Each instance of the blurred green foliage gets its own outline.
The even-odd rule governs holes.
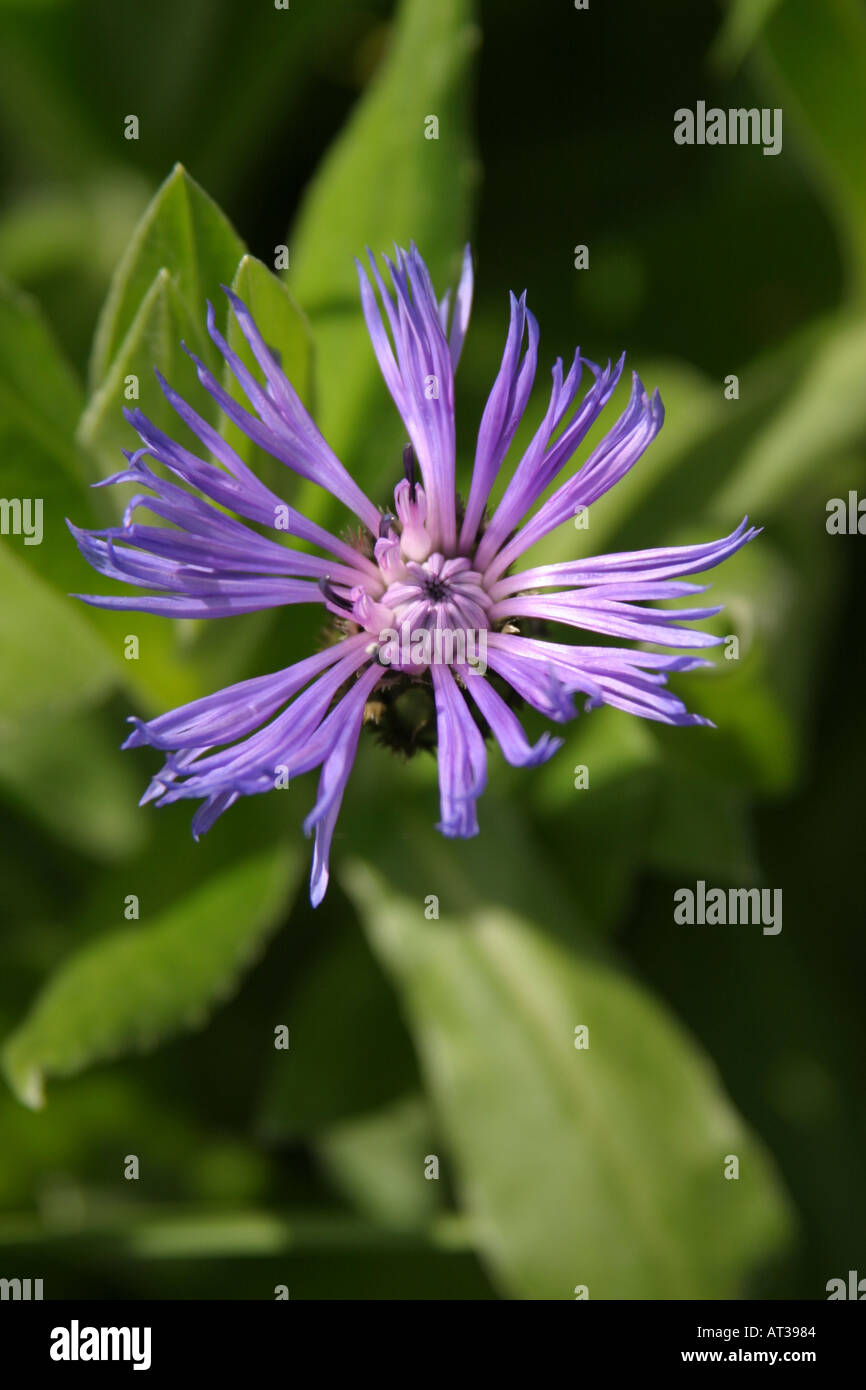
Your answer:
[[[866,120],[862,107],[866,22],[858,0],[738,0],[723,11],[675,0],[618,11],[456,0],[322,0],[286,11],[202,0],[187,5],[7,0],[0,7],[0,495],[44,498],[44,543],[1,539],[0,778],[4,920],[0,1008],[8,1092],[0,1098],[0,1273],[44,1277],[47,1296],[270,1298],[281,1283],[297,1298],[571,1298],[580,1284],[595,1298],[823,1297],[826,1280],[862,1263],[864,1128],[859,789],[866,771],[860,725],[862,539],[827,536],[825,502],[862,486],[866,418]],[[63,524],[106,524],[118,500],[87,486],[122,464],[124,383],[135,374],[144,411],[164,424],[154,364],[201,410],[209,407],[178,340],[218,365],[203,327],[207,297],[225,323],[223,282],[243,295],[352,473],[379,500],[394,482],[403,440],[360,320],[352,258],[414,237],[444,289],[470,235],[477,260],[476,306],[457,384],[463,469],[505,334],[508,289],[528,288],[547,364],[576,343],[601,360],[623,347],[668,407],[665,430],[633,474],[592,509],[590,529],[543,543],[537,558],[701,540],[730,530],[747,510],[765,533],[714,578],[717,632],[737,634],[741,658],[677,681],[683,694],[718,730],[669,730],[605,709],[575,720],[556,759],[534,772],[508,770],[493,753],[479,839],[461,844],[437,836],[433,761],[404,764],[364,741],[334,841],[332,891],[315,914],[306,901],[307,852],[300,826],[312,788],[241,803],[195,846],[184,807],[136,810],[153,755],[119,753],[125,714],[161,709],[307,653],[317,620],[297,609],[199,626],[87,609],[66,597],[93,584]],[[754,927],[684,929],[672,923],[672,890],[697,881],[783,888],[784,930],[771,939]],[[674,146],[673,111],[695,103],[784,108],[784,152]],[[326,521],[329,499],[244,443],[245,455],[293,502]],[[527,439],[544,392],[546,367],[516,445]],[[572,269],[577,243],[590,246],[590,271]],[[140,660],[123,660],[126,633],[139,635]],[[140,1180],[124,1180],[126,1155],[140,1157]],[[730,1154],[740,1158],[739,1181],[722,1177]],[[428,115],[439,117],[439,140],[422,138]]]

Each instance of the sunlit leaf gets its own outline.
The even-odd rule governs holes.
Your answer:
[[[9,686],[0,679],[0,706],[8,714],[35,712],[41,702],[58,709],[74,705],[79,687],[84,700],[120,682],[157,705],[190,697],[196,690],[192,672],[170,659],[175,643],[171,625],[148,616],[97,612],[70,598],[69,593],[107,590],[79,555],[65,521],[84,527],[101,526],[109,520],[105,495],[87,485],[98,473],[75,439],[81,407],[81,390],[31,298],[0,282],[0,495],[13,506],[30,504],[17,534],[13,512],[2,540],[4,572],[8,575],[2,624],[8,637],[6,670]],[[123,464],[119,446],[134,439],[121,416],[123,377],[119,375],[88,414],[96,435],[104,439],[111,468]],[[124,660],[124,640],[129,631],[139,636],[141,656],[138,661]],[[13,677],[16,652],[21,652],[17,677]],[[25,535],[25,520],[33,534]]]
[[[196,326],[190,345],[216,366],[217,356],[205,333],[205,301],[209,298],[216,304],[220,283],[230,283],[245,247],[222,212],[180,164],[176,166],[150,203],[116,272],[96,331],[90,369],[90,389],[98,390],[128,334],[143,301],[159,272],[165,269]]]
[[[331,1180],[362,1214],[389,1227],[421,1229],[430,1222],[441,1201],[441,1185],[434,1172],[427,1173],[430,1157],[435,1157],[434,1129],[429,1109],[420,1095],[414,1094],[358,1119],[345,1121],[317,1137],[315,1149],[319,1161]]]
[[[796,490],[828,460],[841,451],[866,442],[866,394],[862,388],[866,375],[866,325],[861,318],[848,318],[827,325],[824,334],[783,403],[756,432],[743,454],[738,457],[715,502],[723,514],[746,510],[757,516],[767,509],[788,504],[796,495]]]
[[[742,1296],[760,1260],[778,1248],[787,1228],[787,1208],[767,1159],[720,1088],[711,1068],[688,1037],[658,1003],[616,969],[591,955],[555,943],[517,914],[484,906],[428,922],[416,897],[358,861],[343,876],[363,915],[368,934],[401,991],[428,1081],[454,1159],[456,1183],[480,1249],[505,1292],[518,1297],[572,1299],[578,1286],[587,1286],[590,1298],[721,1298]],[[739,1157],[739,1181],[725,1181],[724,1168],[730,1154]],[[589,1048],[576,1048],[575,1029],[588,1028]]]
[[[3,1050],[3,1066],[8,1079],[19,1098],[31,1106],[42,1105],[45,1078],[73,1074],[95,1062],[153,1046],[166,1036],[202,1024],[215,1004],[231,993],[243,968],[257,954],[279,919],[300,862],[294,847],[259,854],[229,867],[158,916],[156,922],[131,922],[97,939],[59,968]]]
[[[197,327],[168,269],[162,266],[144,292],[126,332],[97,388],[93,391],[79,425],[78,436],[82,444],[99,460],[103,476],[125,467],[122,450],[136,448],[139,441],[123,415],[124,408],[141,407],[146,415],[169,434],[187,433],[163,395],[153,372],[156,366],[176,388],[199,405],[209,400],[197,383],[193,367],[181,346],[182,339],[189,341]]]

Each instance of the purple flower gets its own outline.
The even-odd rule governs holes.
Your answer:
[[[120,526],[90,533],[71,528],[84,557],[102,574],[145,590],[143,596],[78,596],[97,606],[185,617],[226,617],[287,604],[316,603],[330,614],[333,638],[321,651],[281,671],[249,679],[134,727],[123,747],[151,745],[168,755],[142,801],[200,800],[191,825],[197,838],[240,796],[264,792],[318,766],[319,792],[304,829],[316,833],[310,895],[315,906],[326,893],[331,839],[363,724],[372,724],[385,742],[402,749],[437,747],[442,834],[466,838],[477,833],[476,801],[485,786],[488,736],[514,766],[546,761],[562,742],[545,734],[531,746],[513,709],[523,701],[559,723],[573,717],[576,693],[640,716],[676,725],[707,724],[666,687],[667,674],[708,664],[684,652],[723,640],[685,624],[711,616],[718,608],[657,609],[651,603],[703,591],[680,577],[708,570],[756,535],[745,520],[726,538],[707,544],[628,552],[517,569],[528,548],[602,496],[630,470],[660,429],[664,414],[657,391],[649,396],[635,373],[627,408],[585,461],[541,502],[606,406],[620,379],[624,361],[601,368],[576,353],[567,373],[558,359],[546,412],[495,506],[490,496],[528,402],[536,371],[538,326],[523,297],[510,299],[510,321],[502,361],[482,415],[466,506],[456,492],[454,376],[466,332],[472,296],[472,266],[468,247],[454,304],[439,300],[416,247],[387,261],[390,290],[370,254],[370,274],[358,264],[364,315],[379,365],[409,436],[392,510],[382,512],[358,487],[317,429],[240,299],[226,289],[233,312],[265,380],[262,384],[225,342],[208,305],[208,330],[250,403],[242,408],[192,353],[200,383],[246,436],[298,474],[331,492],[360,523],[351,538],[339,539],[285,504],[160,376],[162,391],[214,463],[173,441],[136,409],[125,413],[143,443],[109,482],[137,485]],[[547,640],[553,624],[675,648],[676,654]],[[273,534],[282,531],[320,553],[289,547]],[[136,519],[150,510],[158,525]]]

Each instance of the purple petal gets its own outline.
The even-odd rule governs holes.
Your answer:
[[[417,458],[428,505],[427,527],[436,548],[451,555],[456,547],[455,445],[453,367],[451,351],[442,327],[438,303],[425,264],[414,246],[408,253],[397,247],[396,263],[385,257],[395,296],[389,294],[372,254],[368,249],[370,268],[394,341],[390,342],[375,295],[363,266],[357,262],[363,313],[383,377],[406,427]]]
[[[631,400],[616,425],[593,451],[584,466],[554,492],[532,517],[487,565],[486,580],[491,583],[528,548],[576,513],[577,508],[590,505],[619,481],[635,463],[661,428],[664,413],[657,391],[649,398],[635,372]],[[482,563],[480,552],[476,562]],[[481,546],[488,540],[486,533]]]
[[[508,762],[515,766],[536,765],[549,759],[562,744],[562,740],[547,733],[542,734],[536,745],[530,745],[520,722],[505,701],[485,679],[473,673],[466,667],[460,667],[458,672],[464,681],[467,692],[473,699],[484,717]]]
[[[456,371],[462,351],[471,313],[474,282],[471,248],[468,243],[464,249],[461,275],[457,290],[449,340],[449,348],[453,369]]]
[[[146,722],[136,718],[129,720],[135,727],[123,745],[125,749],[147,744],[167,751],[200,748],[229,743],[246,735],[259,726],[314,678],[343,658],[348,652],[362,650],[367,639],[361,635],[344,641],[275,673],[248,679],[191,702]]]
[[[500,368],[484,409],[479,430],[469,496],[461,532],[460,544],[462,550],[467,551],[473,543],[494,483],[523,414],[534,379],[537,359],[538,329],[536,320],[525,308],[525,292],[518,301],[512,293],[510,297],[510,323]],[[527,324],[529,342],[521,363],[519,356]]]
[[[707,544],[641,550],[589,557],[585,559],[541,566],[507,576],[492,586],[491,597],[499,599],[516,592],[552,586],[604,584],[624,576],[640,581],[648,581],[701,572],[714,567],[732,555],[760,533],[759,528],[748,528],[748,517],[729,536]]]
[[[250,439],[301,476],[317,483],[352,510],[375,535],[378,529],[379,512],[352,479],[323,438],[311,418],[298,401],[298,409],[290,410],[282,400],[276,401],[261,387],[237,355],[228,346],[216,328],[212,306],[208,304],[208,326],[210,335],[222,352],[230,369],[257,413],[252,415],[240,405],[216,379],[203,362],[187,348],[201,384],[221,407],[225,415]]]
[[[193,816],[191,828],[194,839],[198,841],[204,833],[210,830],[217,819],[238,800],[238,794],[233,792],[223,792],[211,797],[198,808]]]
[[[444,665],[430,667],[433,683],[437,717],[438,755],[441,819],[437,827],[446,837],[468,838],[478,833],[476,802],[486,784],[486,752],[483,738],[448,667]]]
[[[318,545],[373,577],[377,573],[371,562],[323,528],[309,521],[264,485],[217,432],[188,407],[157,373],[162,389],[177,412],[224,467],[219,468],[198,458],[159,429],[139,410],[125,411],[125,416],[144,442],[146,452],[208,498],[248,519]],[[159,491],[167,485],[137,461],[134,468],[106,482],[139,481]]]
[[[305,821],[304,828],[307,834],[315,827],[314,855],[311,874],[310,895],[313,907],[318,906],[324,897],[329,882],[329,856],[331,843],[343,796],[356,754],[366,701],[381,674],[374,666],[362,675],[337,707],[339,734],[323,763],[315,806]]]
[[[632,604],[596,599],[583,601],[581,590],[547,596],[519,595],[496,604],[491,611],[492,621],[515,617],[527,617],[559,622],[603,634],[678,647],[706,647],[720,644],[725,638],[702,631],[678,627],[677,621],[701,620],[713,616],[722,610],[719,606],[697,609],[670,610],[644,609]]]
[[[603,371],[581,356],[578,350],[568,376],[563,383],[559,363],[554,374],[554,385],[547,414],[519,464],[485,533],[476,558],[480,567],[486,568],[494,554],[572,456],[607,404],[618,383],[624,361],[624,356],[613,369],[609,362]],[[553,445],[548,442],[574,400],[579,385],[582,365],[587,365],[596,378],[574,415]]]
[[[159,779],[171,782],[159,804],[168,804],[179,799],[208,797],[224,791],[236,791],[249,795],[270,791],[274,787],[277,769],[285,767],[290,776],[297,776],[320,764],[333,746],[340,733],[339,705],[328,715],[332,700],[347,680],[369,659],[361,641],[341,644],[338,661],[266,725],[241,742],[213,751],[206,747],[192,753],[186,748],[176,757],[170,757]],[[374,668],[378,679],[382,670]]]
[[[592,688],[587,708],[606,703],[642,717],[677,725],[706,724],[711,722],[688,712],[680,699],[664,687],[668,673],[689,670],[710,664],[699,658],[616,648],[575,646],[504,634],[492,634],[488,641],[488,664],[511,680],[507,667],[495,664],[503,651],[530,688],[525,672],[534,668],[540,678],[552,672],[568,690]],[[656,671],[643,669],[650,666]]]
[[[263,583],[255,576],[250,581],[217,581],[210,591],[193,596],[188,593],[154,596],[112,596],[77,594],[70,595],[94,607],[119,611],[133,611],[164,615],[176,618],[212,618],[227,617],[292,604],[325,602],[318,585],[302,581],[276,579]]]

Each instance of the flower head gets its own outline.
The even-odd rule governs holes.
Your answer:
[[[528,403],[537,368],[538,326],[524,299],[511,296],[509,326],[502,361],[481,418],[466,506],[457,498],[454,377],[469,320],[473,271],[468,247],[454,304],[437,298],[424,262],[414,246],[386,261],[390,289],[372,256],[359,271],[362,306],[374,351],[409,438],[391,508],[382,510],[364,494],[322,437],[243,303],[227,289],[230,306],[263,376],[259,380],[227,344],[208,305],[208,331],[247,398],[241,406],[192,353],[200,383],[239,430],[294,472],[331,492],[361,525],[352,539],[335,536],[291,508],[259,479],[217,431],[159,377],[162,391],[209,457],[202,458],[164,434],[138,409],[126,412],[142,443],[111,482],[136,485],[121,525],[93,533],[71,528],[83,555],[101,574],[144,589],[142,596],[79,596],[92,605],[184,617],[220,618],[288,604],[318,603],[331,615],[335,641],[286,669],[248,679],[146,722],[136,718],[124,748],[150,744],[168,755],[142,801],[198,800],[192,828],[197,838],[239,797],[272,790],[281,778],[320,768],[318,796],[304,826],[315,838],[310,897],[318,905],[327,887],[330,843],[363,724],[370,723],[396,748],[436,747],[443,835],[465,837],[478,833],[476,802],[485,786],[488,736],[512,765],[534,764],[550,757],[562,742],[545,734],[531,746],[513,707],[524,702],[558,723],[574,717],[574,695],[673,725],[704,724],[666,686],[667,674],[707,664],[688,652],[723,640],[686,624],[716,614],[718,608],[657,609],[651,603],[703,591],[681,576],[707,571],[757,534],[744,520],[728,537],[708,544],[628,552],[517,569],[526,550],[612,488],[632,467],[661,428],[664,412],[657,391],[649,396],[635,373],[627,407],[582,465],[544,498],[605,408],[620,379],[624,360],[601,368],[576,353],[567,371],[557,360],[546,411],[495,506],[490,497]],[[624,646],[578,645],[549,638],[559,626],[674,648],[672,656]],[[292,548],[275,537],[279,530],[314,550]],[[428,710],[421,720],[406,714],[413,701]],[[161,524],[138,520],[148,510]]]

